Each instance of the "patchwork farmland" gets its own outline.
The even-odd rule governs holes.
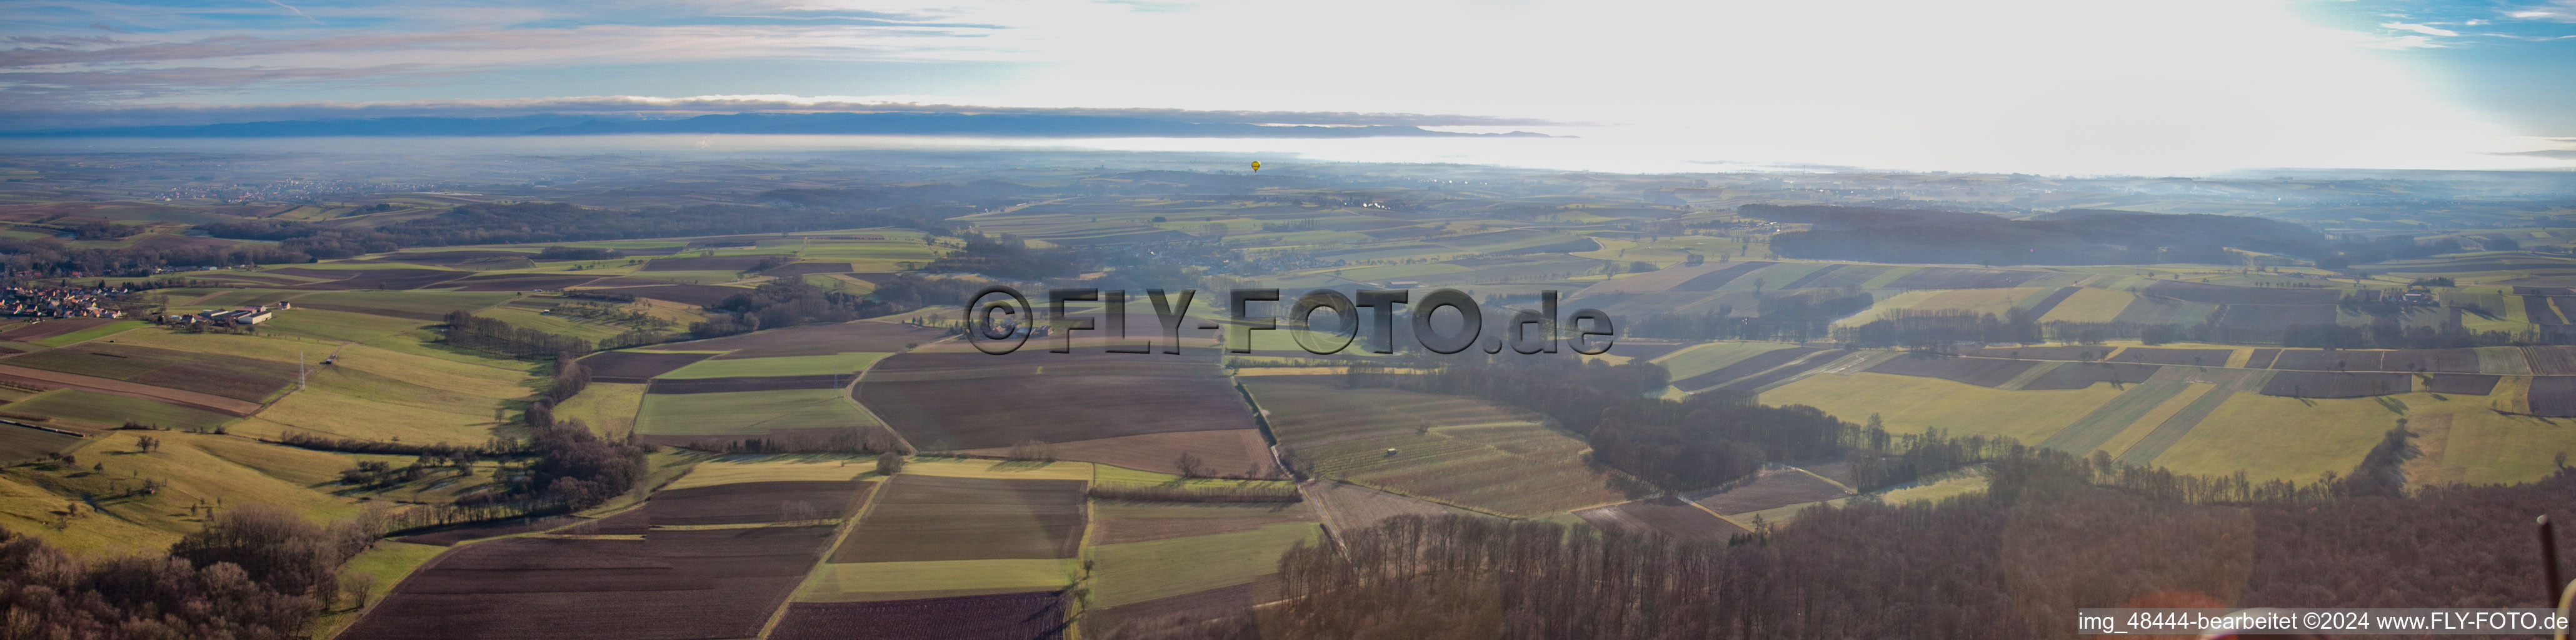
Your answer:
[[[566,156],[462,173],[419,153],[329,167],[235,152],[222,168],[175,172],[156,154],[17,162],[0,215],[22,285],[132,289],[88,317],[0,322],[0,525],[89,562],[167,553],[261,504],[334,533],[341,576],[374,578],[376,602],[337,601],[305,635],[348,638],[1161,638],[1270,635],[1294,616],[1552,583],[1643,607],[1533,612],[1523,599],[1470,597],[1439,624],[1338,634],[1510,636],[1527,624],[1608,630],[1668,603],[1603,573],[1553,583],[1447,566],[1524,566],[1514,551],[1447,565],[1489,539],[1645,572],[1787,566],[1852,548],[1896,584],[1954,586],[2004,570],[2046,581],[2111,555],[2019,552],[2034,540],[2169,540],[2168,513],[2204,533],[2312,506],[2354,527],[2301,532],[2321,540],[2408,533],[2429,558],[2469,520],[2528,522],[2527,501],[2422,510],[2468,485],[2551,482],[2576,436],[2576,264],[2546,202],[2444,179],[2149,179],[1827,172],[1643,176],[1282,160],[1259,173],[1199,173],[1188,153],[1128,164],[1048,149],[1044,167],[962,151],[924,163],[878,163],[876,150],[781,159]],[[1274,287],[1290,298],[1313,289],[1461,290],[1491,312],[1530,307],[1547,292],[1619,319],[1618,346],[1596,360],[1308,354],[1285,325],[1230,354],[1198,322],[1232,326],[1222,289]],[[1103,302],[1070,305],[1099,325],[1078,333],[1046,317],[1013,319],[1049,330],[1009,356],[986,355],[957,337],[965,296],[997,284],[1033,295],[1079,286],[1131,293],[1127,332],[1164,341],[1140,289],[1198,289],[1177,353],[1108,353]],[[2134,480],[2186,473],[2174,486],[2277,481],[2401,495],[2282,504],[2176,504]],[[1782,593],[1872,595],[1811,576],[1768,574],[1711,611],[1734,616]],[[2151,233],[2157,224],[2248,224],[2280,231],[2217,245]],[[2065,478],[1949,461],[2000,452],[2083,465]],[[359,172],[440,192],[336,193],[305,177]],[[207,192],[207,185],[276,181],[302,203]],[[248,305],[283,306],[258,325],[191,315]],[[2351,580],[2417,594],[2455,584],[2398,575]],[[1872,216],[1932,220],[1919,233],[1870,231]],[[2371,454],[2401,424],[2414,434],[2399,461]],[[2114,218],[2138,222],[2111,235],[2058,233]],[[94,179],[144,167],[150,191]],[[2039,232],[1946,233],[1942,221]],[[2504,566],[2452,548],[2455,566]],[[2264,585],[2315,586],[2269,568]],[[1856,623],[1823,635],[1889,636]]]

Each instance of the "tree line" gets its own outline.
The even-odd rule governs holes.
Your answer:
[[[1420,391],[1474,396],[1547,416],[1561,427],[1588,438],[1595,461],[1667,490],[1684,491],[1714,486],[1759,472],[1765,462],[1819,459],[1838,456],[1848,449],[1855,430],[1850,424],[1809,406],[1763,406],[1740,394],[1703,393],[1677,401],[1647,394],[1662,389],[1666,375],[1658,364],[1636,363],[1617,365],[1563,358],[1529,357],[1497,359],[1493,363],[1450,366],[1411,383]]]
[[[375,587],[371,574],[342,574],[341,567],[350,558],[372,546],[381,532],[381,522],[365,517],[324,526],[272,506],[246,505],[216,510],[202,530],[184,535],[163,554],[144,554],[86,563],[40,539],[0,529],[0,614],[11,638],[81,638],[97,640],[281,640],[305,637],[315,617],[352,595],[361,607]]]
[[[504,321],[476,316],[469,311],[457,310],[447,314],[444,319],[446,331],[444,337],[446,343],[459,347],[519,357],[531,357],[570,353],[586,353],[595,349],[593,343],[586,339],[549,333],[540,330],[518,327]]]
[[[1737,339],[1752,340],[1774,340],[1798,342],[1834,335],[1832,322],[1869,308],[1875,300],[1870,294],[1857,289],[1808,290],[1764,296],[1756,290],[1757,301],[1752,317],[1736,316],[1734,305],[1720,305],[1716,311],[1698,314],[1659,314],[1632,321],[1632,325],[1622,328],[1630,336],[1703,340]]]
[[[2041,343],[2042,328],[2028,309],[2012,308],[2003,316],[1952,309],[1926,311],[1900,308],[1887,310],[1875,320],[1858,325],[1832,328],[1836,342],[1858,347],[1871,348],[1901,347],[1927,351],[1948,351],[1957,343]]]
[[[1129,631],[1123,637],[1244,639],[1651,638],[1843,638],[2024,639],[2073,635],[2076,609],[2094,607],[2544,607],[2529,533],[2533,515],[2576,516],[2576,472],[2564,468],[2536,484],[2423,488],[2407,496],[2336,491],[2204,505],[2098,480],[2096,462],[2048,449],[2016,448],[1996,459],[1992,490],[1936,502],[1895,505],[1864,500],[1807,510],[1792,522],[1722,541],[1701,541],[1473,516],[1398,516],[1370,529],[1338,532],[1337,541],[1296,548],[1281,558],[1282,601],[1257,610]]]
[[[907,310],[881,300],[821,288],[800,278],[783,278],[764,282],[755,289],[730,296],[705,310],[725,314],[691,324],[690,333],[701,338],[738,334],[770,328],[779,328],[809,323],[835,323],[889,314]]]

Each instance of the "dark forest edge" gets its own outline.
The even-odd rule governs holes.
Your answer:
[[[1868,501],[1810,508],[1793,521],[1718,543],[1470,516],[1399,516],[1370,529],[1340,533],[1337,545],[1301,546],[1281,559],[1282,601],[1256,611],[1210,619],[1168,619],[1115,630],[1126,638],[1809,638],[1918,637],[2010,639],[2060,637],[2079,607],[2491,607],[2540,605],[2539,572],[2527,540],[2533,515],[2576,516],[2576,471],[2565,467],[2541,481],[2519,485],[2426,487],[2407,495],[2376,479],[2403,450],[2382,444],[2352,477],[2322,479],[2286,493],[2214,491],[2197,500],[2156,474],[2052,450],[2018,447],[1991,461],[1991,490],[1936,502],[1892,505]]]

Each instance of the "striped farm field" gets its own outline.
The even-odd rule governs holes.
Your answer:
[[[648,394],[642,399],[636,421],[637,433],[648,435],[759,435],[777,429],[846,427],[878,424],[870,418],[839,388],[680,394]]]
[[[2096,288],[2081,288],[2051,309],[2041,320],[2061,322],[2098,323],[2115,321],[2124,310],[2138,298],[2133,294],[2123,290]]]
[[[1678,380],[1714,371],[1763,353],[1793,347],[1787,343],[1727,341],[1702,344],[1671,353],[1655,361],[1665,367],[1670,374],[1671,379]]]
[[[890,354],[879,352],[846,352],[821,355],[784,356],[732,359],[720,358],[701,360],[657,376],[662,379],[699,379],[732,377],[849,374],[862,370]]]
[[[2073,453],[2082,454],[2102,447],[2128,429],[2130,425],[2182,394],[2188,386],[2180,368],[2167,368],[2139,384],[2131,385],[2117,397],[2037,444]]]
[[[1609,471],[1595,469],[1584,461],[1588,446],[1578,438],[1538,424],[1536,416],[1509,411],[1471,398],[1382,389],[1342,389],[1330,385],[1278,377],[1249,379],[1243,382],[1267,417],[1292,463],[1318,477],[1343,479],[1407,495],[1513,516],[1542,515],[1627,500]]]
[[[792,596],[794,602],[864,602],[1035,591],[1059,589],[1075,582],[1081,574],[1079,560],[1046,558],[847,563],[822,563],[815,566]]]
[[[5,410],[11,413],[46,416],[107,427],[119,426],[128,420],[171,429],[188,430],[207,430],[232,421],[235,417],[209,411],[142,400],[130,397],[72,389],[62,389],[46,392],[5,406]]]
[[[1088,550],[1093,566],[1094,595],[1101,606],[1115,606],[1252,582],[1278,571],[1278,557],[1297,544],[1318,542],[1322,530],[1313,523],[1288,522],[1242,531],[1093,546]]]
[[[1955,435],[1998,435],[2012,437],[2025,443],[2038,443],[2123,393],[2102,384],[2072,390],[2010,391],[1939,379],[1862,372],[1849,375],[1817,375],[1804,377],[1760,394],[1763,404],[1813,406],[1846,421],[1865,422],[1871,414],[1878,414],[1892,433],[1917,433],[1936,427]]]
[[[2437,415],[2448,416],[2447,446],[2437,462],[2461,468],[2460,477],[2467,482],[2522,482],[2546,475],[2558,451],[2576,452],[2576,425],[2495,413],[2478,396],[2440,398],[2437,394],[2417,392],[2376,398],[2340,399],[2303,399],[2236,392],[2188,434],[2150,462],[2179,472],[2225,474],[2245,469],[2253,479],[2313,480],[2326,471],[2345,475],[2401,416],[2393,410],[2403,408],[2411,422],[2424,422]]]

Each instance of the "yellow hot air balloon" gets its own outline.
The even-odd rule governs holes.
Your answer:
[[[1249,164],[1254,172],[1258,172],[1261,167],[1261,163],[1258,161],[1253,161]]]

